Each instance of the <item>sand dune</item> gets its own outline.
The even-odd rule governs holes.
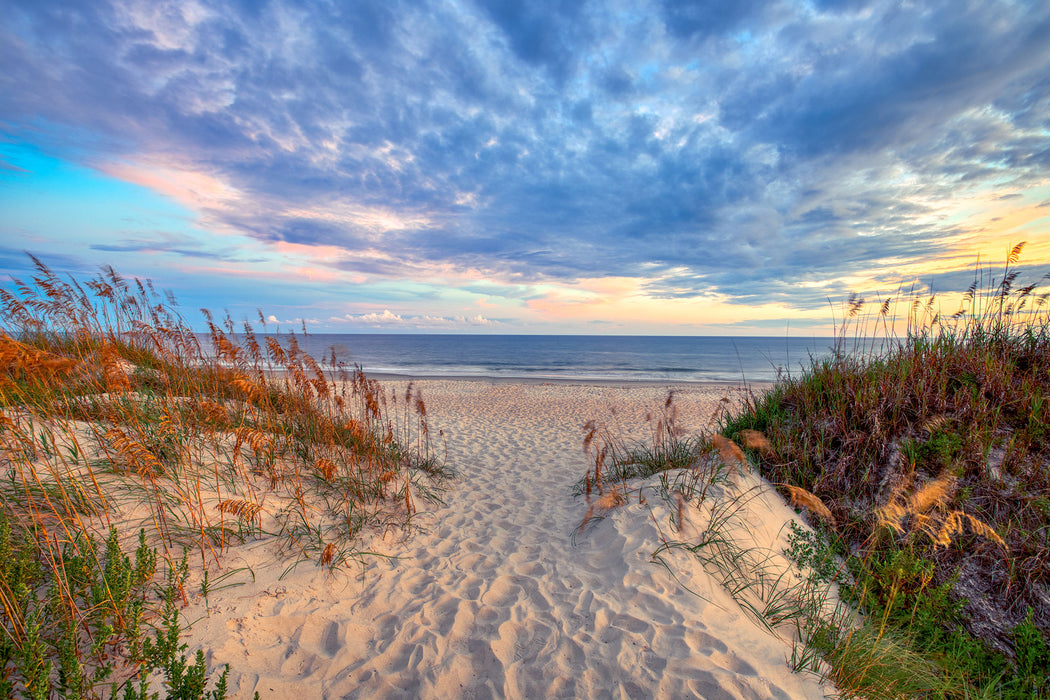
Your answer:
[[[195,621],[186,641],[210,650],[214,663],[230,662],[232,697],[362,697],[435,697],[812,698],[830,691],[810,677],[793,675],[786,663],[791,647],[751,621],[692,559],[673,564],[702,598],[688,591],[664,568],[649,561],[660,540],[661,516],[636,503],[619,509],[572,538],[588,506],[569,492],[586,467],[582,425],[589,419],[606,418],[642,437],[645,415],[666,398],[666,387],[429,380],[415,383],[426,401],[432,432],[447,443],[447,462],[459,473],[443,506],[425,506],[410,537],[402,541],[391,532],[371,545],[390,559],[371,557],[362,568],[333,575],[306,562],[282,577],[286,564],[274,563],[269,543],[259,542],[234,549],[225,560],[227,571],[246,564],[254,570],[254,582],[241,570],[221,583],[244,583],[215,591],[186,610],[185,617]],[[735,396],[726,386],[690,385],[677,395],[684,425],[703,428],[722,396]],[[761,498],[762,538],[775,538],[792,512],[774,498]],[[389,385],[403,392],[404,383],[390,381]]]

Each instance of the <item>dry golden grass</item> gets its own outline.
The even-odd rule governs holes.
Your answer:
[[[627,503],[627,499],[624,487],[618,486],[608,491],[593,501],[589,501],[589,507],[578,529],[583,530],[592,518],[602,515],[615,508]]]
[[[73,533],[110,524],[146,505],[156,536],[168,551],[190,544],[216,556],[244,535],[238,523],[251,523],[255,533],[270,533],[294,551],[329,565],[353,559],[355,540],[369,523],[407,523],[415,511],[414,489],[429,497],[445,470],[430,455],[425,403],[417,393],[404,398],[412,413],[397,421],[386,406],[397,401],[361,372],[334,364],[324,367],[301,349],[295,335],[258,337],[247,322],[239,332],[229,317],[218,327],[207,314],[209,352],[172,307],[147,284],[127,281],[111,271],[84,286],[64,282],[40,263],[33,284],[16,283],[17,293],[0,290],[4,327],[0,333],[0,447],[17,478],[0,488],[3,512],[47,540],[70,541]],[[267,492],[289,506],[269,514],[258,505]],[[94,516],[83,520],[77,513],[90,511]]]
[[[929,482],[917,490],[909,497],[906,510],[911,513],[925,513],[930,510],[942,507],[949,503],[954,492],[957,480],[953,474],[942,474],[941,476]]]
[[[952,422],[951,417],[945,414],[940,414],[931,417],[923,423],[922,428],[931,435],[949,426]]]
[[[764,456],[770,456],[775,453],[771,444],[764,434],[759,431],[751,429],[744,429],[738,432],[742,446],[747,449],[752,449],[757,451]]]
[[[946,515],[941,527],[932,539],[938,546],[948,546],[956,535],[964,534],[964,522],[969,523],[971,530],[974,534],[990,540],[997,544],[1005,554],[1009,554],[1009,547],[996,531],[984,522],[973,516],[955,509]]]
[[[806,489],[788,484],[778,484],[788,491],[790,503],[796,507],[808,509],[810,512],[822,518],[833,526],[836,524],[835,518],[830,510],[821,499]]]
[[[107,451],[109,458],[114,465],[126,465],[135,473],[144,478],[152,480],[163,472],[163,466],[158,458],[146,447],[119,428],[114,427],[106,430],[105,435],[106,441],[101,444],[102,449]],[[111,450],[106,449],[107,443]]]
[[[262,505],[239,499],[220,500],[216,507],[219,512],[236,516],[239,521],[246,523],[253,523],[262,509]]]
[[[902,536],[912,532],[920,532],[926,535],[935,547],[948,547],[956,536],[966,534],[964,525],[968,523],[973,534],[992,541],[1008,554],[1009,546],[995,530],[975,516],[950,507],[958,479],[952,474],[943,474],[937,478],[916,489],[908,496],[906,483],[899,484],[893,489],[887,502],[875,509],[874,513],[877,527],[888,529]]]
[[[711,435],[709,439],[712,445],[718,452],[726,466],[732,467],[742,473],[746,467],[747,463],[746,457],[744,453],[736,443],[722,435],[716,433]]]
[[[330,566],[334,561],[337,551],[337,545],[333,542],[329,542],[323,549],[320,559],[320,564],[323,566]]]
[[[905,489],[903,485],[898,485],[893,490],[886,503],[878,507],[874,510],[877,526],[881,528],[888,528],[900,535],[904,534],[903,522],[909,513],[905,506],[901,502],[901,497]]]

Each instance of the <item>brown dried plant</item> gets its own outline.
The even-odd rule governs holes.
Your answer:
[[[314,467],[318,474],[326,481],[330,481],[336,476],[336,467],[332,460],[325,458],[319,458],[314,462]]]
[[[747,449],[755,450],[764,456],[771,456],[775,452],[770,442],[762,432],[752,429],[744,429],[738,432],[742,446]]]
[[[613,488],[596,499],[589,501],[589,506],[583,519],[577,530],[583,530],[592,518],[599,516],[617,507],[627,503],[627,499],[624,487],[618,486]]]
[[[150,283],[124,279],[111,270],[83,285],[66,282],[34,258],[36,272],[30,284],[15,280],[13,292],[0,287],[0,458],[8,460],[16,474],[13,487],[0,489],[0,506],[23,523],[37,523],[35,530],[46,542],[57,532],[62,543],[74,540],[72,533],[104,525],[69,520],[77,508],[98,515],[108,524],[141,505],[149,505],[154,535],[164,539],[165,546],[193,543],[210,552],[213,538],[225,536],[215,516],[233,515],[258,525],[263,517],[279,519],[272,527],[300,553],[318,546],[314,533],[335,523],[354,522],[339,550],[343,552],[364,523],[406,523],[416,506],[414,490],[420,485],[429,499],[447,475],[430,453],[426,408],[420,396],[413,397],[413,435],[386,413],[386,391],[357,368],[350,371],[333,361],[328,368],[303,351],[295,335],[257,337],[247,321],[238,337],[230,317],[218,323],[205,310],[207,348],[175,309],[173,298],[160,296]],[[290,506],[268,515],[258,507],[259,497],[272,489]],[[396,502],[387,501],[380,484],[400,482]],[[426,462],[427,471],[415,477],[416,464]],[[114,488],[121,498],[110,498],[106,490]]]
[[[818,497],[814,494],[806,489],[788,484],[778,484],[788,491],[790,504],[795,507],[806,508],[812,513],[820,517],[829,523],[833,528],[836,524],[836,521],[832,513],[825,503]]]
[[[920,487],[906,497],[906,484],[898,484],[891,493],[886,503],[874,509],[877,527],[891,530],[899,535],[904,535],[910,532],[923,532],[936,547],[945,547],[951,544],[954,537],[965,533],[964,525],[968,523],[973,534],[989,539],[1002,548],[1004,552],[1009,553],[1009,546],[995,530],[978,518],[957,509],[950,509],[958,479],[953,474],[945,473]]]
[[[257,520],[258,515],[262,510],[262,505],[241,499],[227,499],[219,502],[216,506],[220,513],[229,514],[238,518],[242,522],[251,523]]]
[[[323,566],[331,566],[334,560],[337,548],[334,542],[327,543],[322,552],[320,559],[320,564]]]
[[[954,493],[957,480],[955,476],[949,473],[945,473],[916,490],[912,494],[908,499],[906,510],[911,513],[924,513],[935,508],[941,507],[948,503]]]
[[[112,428],[106,431],[105,436],[115,453],[116,458],[113,464],[126,464],[136,473],[145,478],[154,479],[164,471],[163,465],[153,452],[135,439],[130,437],[122,430],[118,428]]]
[[[725,436],[715,433],[710,438],[711,445],[717,450],[722,461],[728,466],[736,469],[739,473],[743,474],[747,466],[747,460],[745,454],[737,444]]]

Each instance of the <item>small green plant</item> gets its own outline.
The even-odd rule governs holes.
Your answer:
[[[129,700],[155,700],[160,696],[158,692],[149,693],[151,676],[158,671],[162,673],[167,698],[182,700],[223,700],[226,694],[229,665],[225,666],[217,681],[215,690],[207,690],[207,667],[203,650],[197,650],[193,664],[188,663],[185,653],[187,645],[181,642],[182,629],[177,604],[187,573],[184,560],[169,572],[168,584],[163,591],[164,604],[161,624],[152,639],[145,637],[142,645],[137,687],[130,681],[125,687],[124,699]]]
[[[42,550],[29,532],[17,532],[6,515],[0,510],[0,592],[5,610],[0,648],[0,697],[84,697],[117,696],[120,684],[125,684],[125,697],[158,698],[158,692],[148,693],[152,674],[164,671],[170,697],[219,699],[225,696],[225,673],[213,692],[204,690],[208,670],[200,653],[194,665],[187,665],[181,654],[187,647],[180,642],[181,628],[175,603],[185,582],[185,559],[169,567],[166,584],[159,591],[164,604],[154,642],[143,634],[143,625],[156,614],[151,610],[158,553],[147,545],[142,530],[134,560],[122,551],[117,530],[113,528],[102,545],[89,536],[80,536],[57,551],[53,559],[44,558]],[[128,695],[132,675],[139,677],[138,694]]]
[[[812,577],[819,583],[846,583],[848,579],[842,563],[843,553],[841,546],[835,547],[824,532],[804,528],[796,520],[789,521],[788,548],[785,554],[803,569],[810,572]]]
[[[1028,608],[1026,617],[1013,631],[1013,639],[1016,651],[1016,664],[1017,672],[1004,683],[1004,695],[1010,695],[1014,697],[1050,697],[1050,648],[1040,631],[1033,622],[1033,608]]]

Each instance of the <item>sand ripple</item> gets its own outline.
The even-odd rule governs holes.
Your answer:
[[[592,526],[573,544],[571,536],[587,507],[568,493],[587,465],[582,449],[583,423],[616,407],[618,419],[625,425],[642,425],[644,414],[665,397],[667,389],[445,381],[417,382],[427,403],[432,430],[445,433],[449,464],[460,473],[444,507],[431,507],[422,522],[428,530],[385,549],[398,560],[371,560],[364,570],[334,577],[305,563],[280,581],[281,567],[260,564],[268,554],[257,545],[237,553],[255,568],[256,582],[211,594],[208,615],[195,624],[189,642],[209,648],[217,662],[230,662],[233,696],[356,698],[452,697],[787,698],[823,697],[823,688],[810,679],[791,674],[785,662],[790,649],[748,620],[712,583],[690,582],[708,589],[710,602],[688,593],[648,557],[659,544],[656,528],[642,507],[630,507]],[[678,396],[684,420],[700,428],[727,390],[696,386]],[[205,615],[200,603],[188,615]]]

